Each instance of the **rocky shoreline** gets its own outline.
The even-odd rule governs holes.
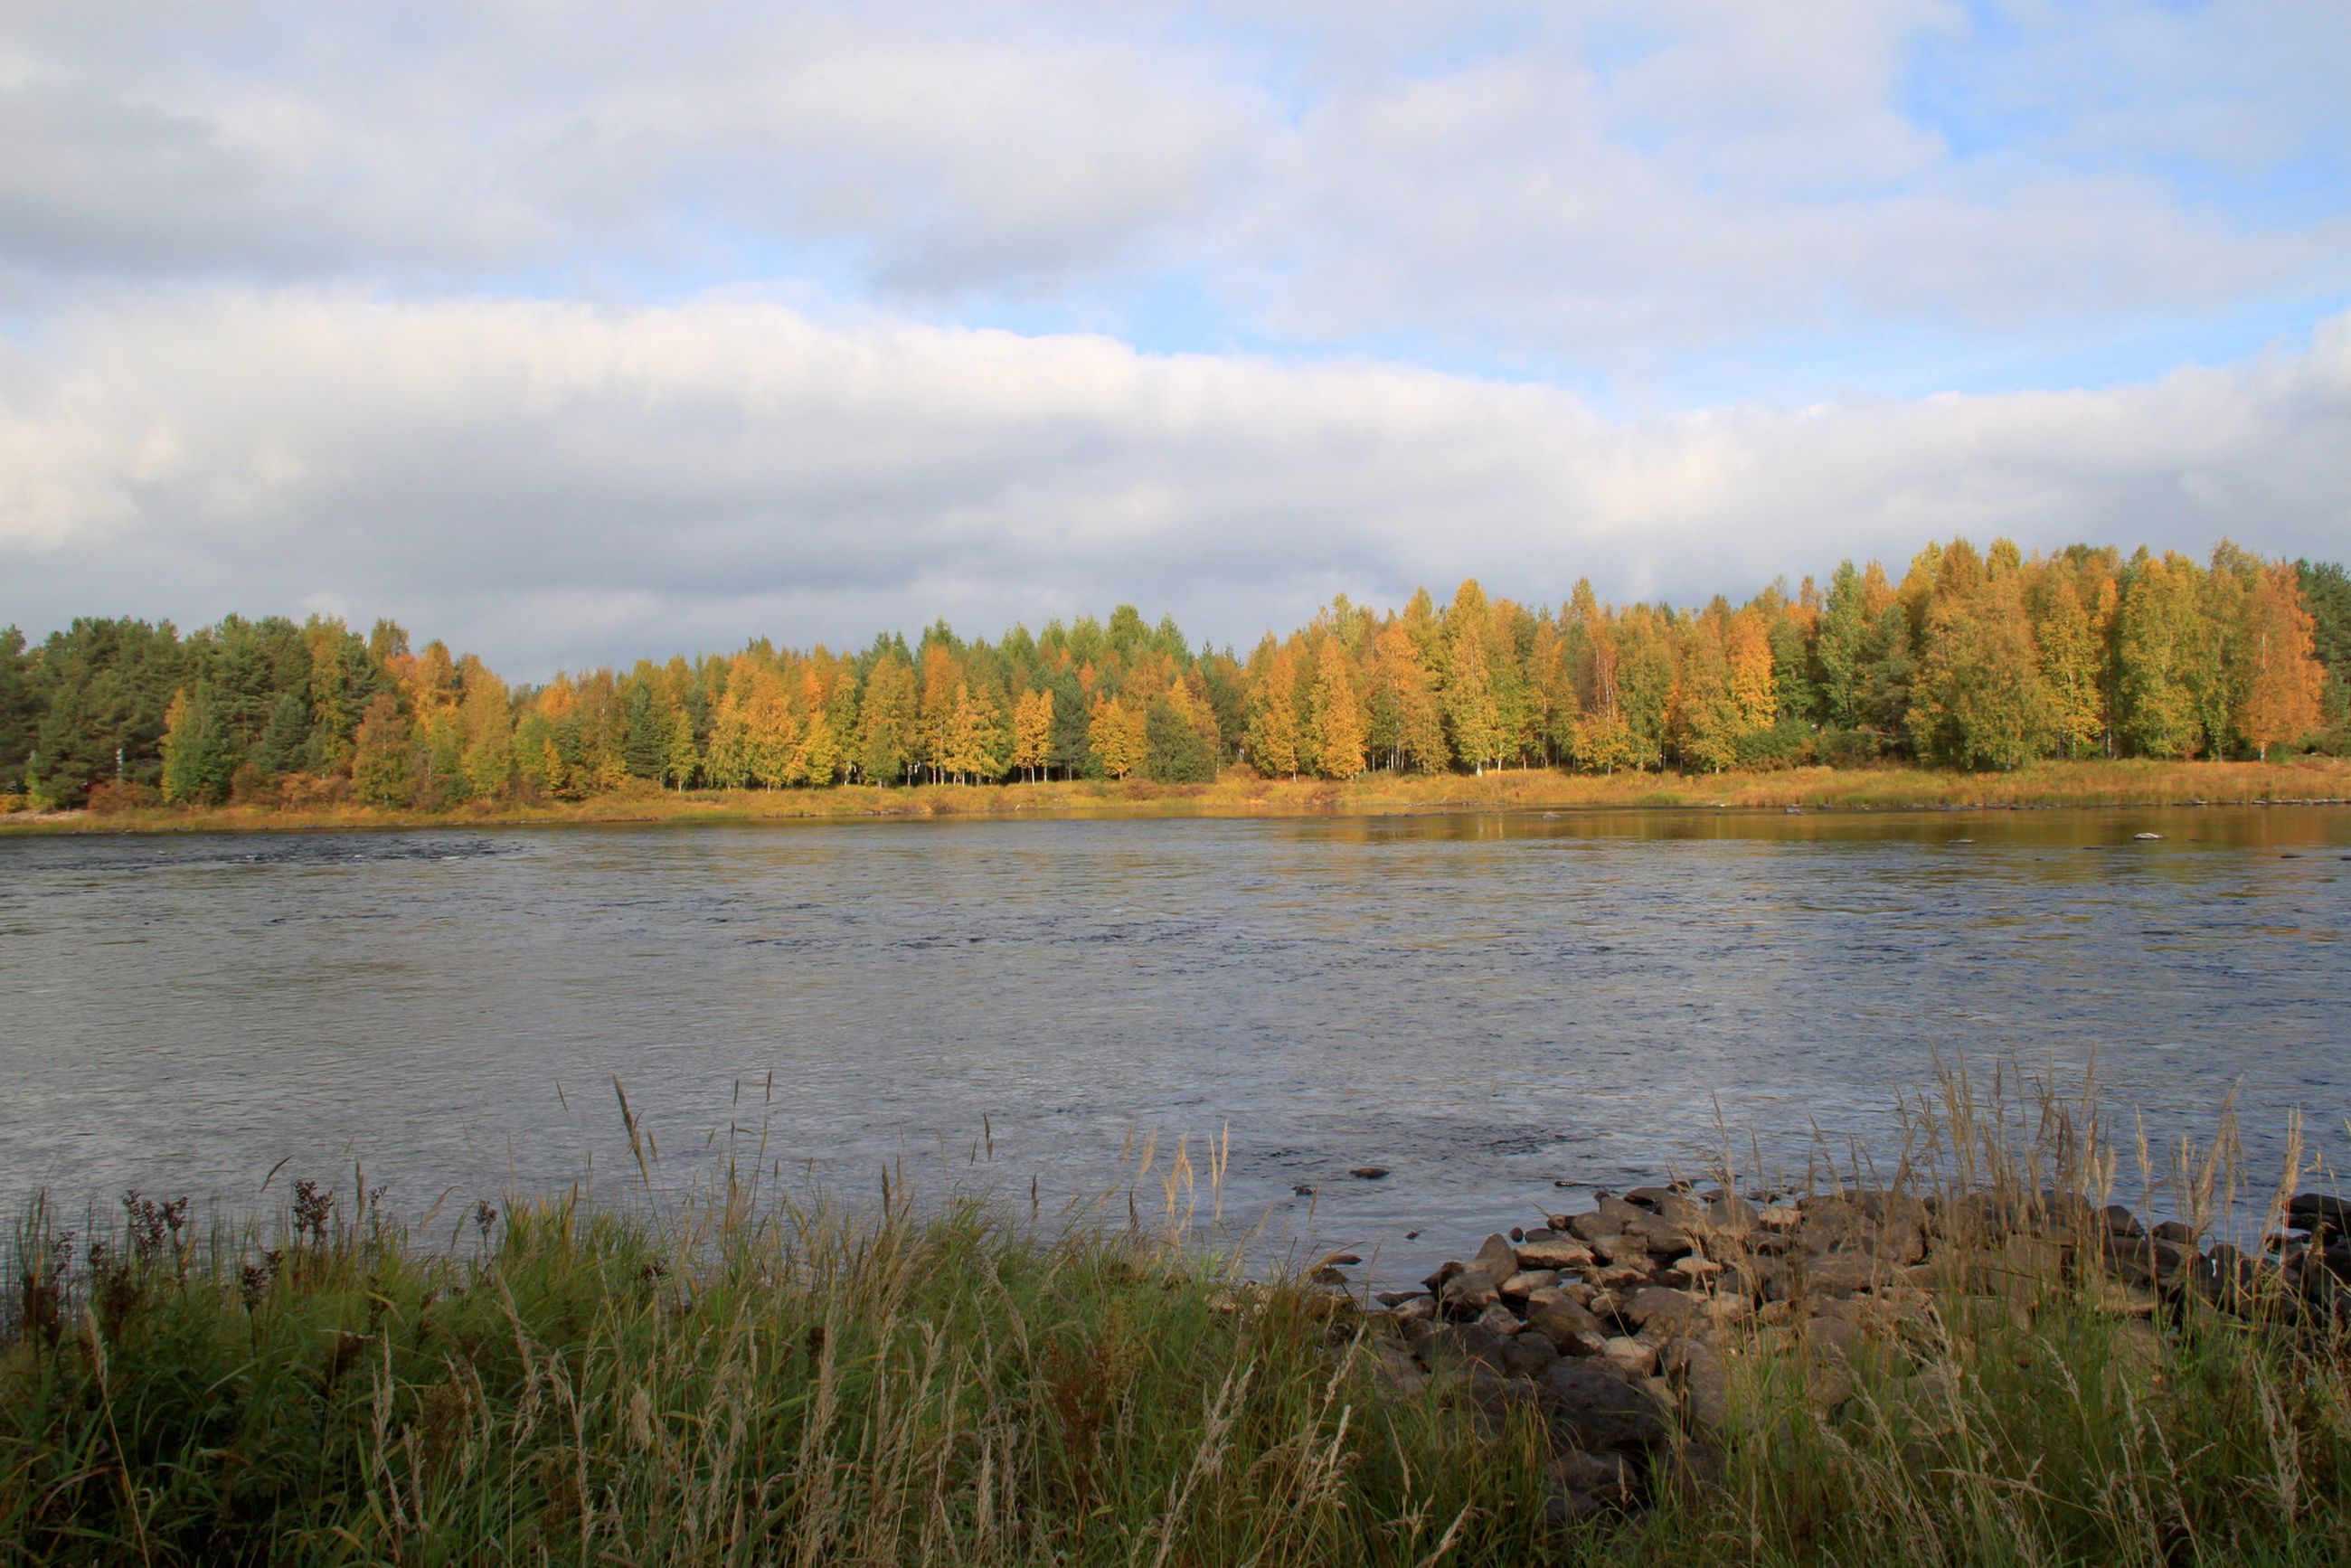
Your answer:
[[[1645,1506],[1658,1484],[1707,1484],[1719,1470],[1719,1443],[1747,1424],[1786,1416],[1740,1406],[1734,1362],[1774,1354],[1801,1374],[1801,1397],[1786,1407],[1832,1416],[1855,1396],[1862,1361],[1925,1396],[1949,1365],[1937,1351],[1958,1333],[2030,1326],[2059,1291],[2115,1321],[2121,1346],[2153,1366],[2168,1326],[2197,1307],[2316,1332],[2351,1320],[2351,1202],[2315,1192],[2293,1197],[2259,1255],[2202,1239],[2177,1220],[2147,1226],[2129,1209],[2068,1194],[1975,1193],[1953,1199],[1881,1190],[1747,1197],[1679,1183],[1599,1196],[1590,1211],[1550,1216],[1547,1227],[1489,1236],[1468,1260],[1446,1262],[1416,1291],[1354,1296],[1337,1257],[1311,1276],[1357,1319],[1386,1384],[1410,1393],[1441,1383],[1499,1433],[1518,1409],[1540,1418],[1551,1448],[1553,1490],[1546,1506],[1556,1521]]]

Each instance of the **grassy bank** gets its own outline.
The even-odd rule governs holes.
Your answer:
[[[646,1220],[558,1201],[439,1221],[432,1246],[373,1210],[349,1216],[307,1186],[269,1225],[197,1233],[183,1213],[132,1200],[95,1237],[67,1238],[37,1209],[19,1230],[0,1327],[0,1559],[29,1561],[1353,1563],[2336,1563],[2351,1558],[2351,1346],[2339,1322],[2219,1308],[2189,1291],[2135,1303],[2051,1247],[2008,1248],[1995,1268],[1956,1270],[1882,1318],[1835,1353],[1836,1397],[1823,1396],[1823,1348],[1783,1312],[1725,1326],[1725,1407],[1703,1416],[1659,1394],[1673,1430],[1604,1506],[1560,1509],[1563,1475],[1583,1475],[1536,1405],[1480,1367],[1413,1372],[1398,1318],[1308,1281],[1250,1287],[1176,1234],[1082,1223],[1040,1230],[971,1204],[851,1213],[746,1194]],[[2008,1197],[2112,1167],[2113,1149],[2067,1119],[2026,1124],[1966,1111],[1925,1118],[1940,1154],[1905,1150],[1904,1171]],[[2176,1197],[2200,1214],[2228,1185],[2193,1157]]]
[[[255,803],[196,810],[161,809],[0,816],[0,832],[275,831],[409,827],[659,823],[734,823],[842,817],[1198,816],[1362,815],[1446,810],[1691,808],[1861,810],[2150,805],[2351,799],[2351,761],[2314,757],[2276,763],[2113,761],[2035,764],[2003,774],[1970,774],[1903,767],[1844,769],[1823,768],[1694,776],[1632,773],[1596,777],[1546,769],[1502,770],[1481,777],[1367,775],[1343,783],[1314,779],[1262,779],[1238,769],[1210,784],[1176,785],[1090,780],[1027,784],[674,792],[644,786],[573,801],[470,803],[440,812],[422,813],[346,804],[290,809]]]

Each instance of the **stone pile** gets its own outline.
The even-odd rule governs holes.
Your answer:
[[[1750,1198],[1680,1183],[1599,1197],[1591,1212],[1552,1216],[1546,1228],[1490,1236],[1469,1260],[1446,1262],[1416,1291],[1378,1293],[1365,1308],[1387,1378],[1408,1388],[1437,1376],[1456,1382],[1490,1421],[1522,1405],[1540,1413],[1553,1448],[1554,1517],[1638,1505],[1653,1473],[1708,1475],[1716,1441],[1741,1414],[1730,1407],[1730,1358],[1775,1350],[1803,1369],[1805,1399],[1826,1415],[1853,1395],[1852,1359],[1865,1345],[1884,1352],[1896,1371],[1929,1375],[1928,1347],[1968,1321],[2029,1325],[2036,1303],[2062,1286],[2121,1317],[2150,1359],[2160,1350],[2157,1321],[2195,1299],[2226,1311],[2311,1322],[2351,1316],[2351,1205],[2317,1193],[2294,1197],[2266,1257],[2221,1244],[2200,1249],[2195,1233],[2173,1221],[2147,1228],[2120,1205],[2101,1209],[2079,1197],[1972,1195],[1949,1201],[1880,1190]],[[1335,1291],[1344,1278],[1328,1268],[1317,1276]]]

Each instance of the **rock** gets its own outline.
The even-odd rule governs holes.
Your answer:
[[[2197,1244],[2197,1233],[2193,1228],[2183,1222],[2173,1220],[2159,1223],[2153,1228],[2151,1234],[2155,1239],[2177,1246],[2192,1247]]]
[[[1840,1357],[1849,1358],[1859,1337],[1859,1326],[1853,1317],[1826,1313],[1818,1313],[1807,1319],[1804,1331],[1809,1343],[1834,1350]]]
[[[1390,1174],[1388,1167],[1374,1166],[1364,1166],[1351,1169],[1348,1174],[1353,1177],[1364,1180],[1376,1180],[1383,1179]]]
[[[1375,1292],[1372,1298],[1381,1305],[1392,1308],[1399,1307],[1408,1301],[1426,1298],[1426,1291],[1387,1291]]]
[[[1658,1359],[1656,1348],[1636,1338],[1620,1335],[1611,1337],[1604,1342],[1596,1360],[1631,1383],[1646,1379],[1656,1372]]]
[[[1634,1500],[1639,1473],[1623,1457],[1614,1454],[1595,1454],[1572,1448],[1556,1452],[1551,1464],[1555,1478],[1571,1489],[1619,1507]]]
[[[1694,1254],[1677,1259],[1671,1264],[1669,1271],[1681,1277],[1693,1288],[1704,1286],[1724,1272],[1724,1266]]]
[[[1498,1289],[1504,1301],[1522,1301],[1535,1291],[1555,1286],[1562,1277],[1555,1269],[1521,1270],[1502,1283]]]
[[[1346,1275],[1337,1267],[1327,1264],[1311,1270],[1307,1277],[1309,1282],[1316,1285],[1344,1287],[1348,1282]]]
[[[1501,1353],[1504,1368],[1514,1375],[1531,1378],[1540,1376],[1551,1363],[1558,1359],[1560,1353],[1546,1335],[1538,1332],[1525,1332],[1513,1336],[1504,1346]]]
[[[1704,1341],[1684,1336],[1669,1342],[1660,1354],[1659,1362],[1663,1373],[1680,1388],[1683,1399],[1682,1409],[1692,1423],[1704,1432],[1719,1432],[1729,1420],[1729,1362],[1719,1349]]]
[[[2142,831],[2133,834],[2134,839],[2137,841],[2159,841],[2164,837],[2159,833],[2152,831]]]
[[[1563,1484],[1554,1484],[1547,1492],[1544,1504],[1545,1525],[1555,1530],[1563,1530],[1583,1521],[1598,1517],[1606,1511],[1604,1505],[1595,1498]]]
[[[1500,1284],[1520,1270],[1516,1253],[1507,1238],[1498,1234],[1489,1236],[1471,1260],[1443,1281],[1437,1293],[1447,1311],[1472,1316],[1498,1301]]]
[[[1653,1212],[1660,1212],[1663,1203],[1682,1197],[1673,1186],[1651,1185],[1632,1188],[1624,1195],[1624,1201]]]
[[[1667,1442],[1671,1435],[1665,1413],[1653,1398],[1583,1359],[1569,1357],[1552,1364],[1536,1385],[1556,1447],[1601,1453],[1644,1453]]]
[[[1797,1292],[1844,1296],[1890,1278],[1894,1270],[1869,1256],[1854,1252],[1834,1252],[1824,1255],[1806,1257],[1793,1271],[1793,1282]]]
[[[1603,1195],[1596,1201],[1596,1214],[1599,1218],[1609,1223],[1609,1228],[1618,1230],[1655,1217],[1651,1209],[1622,1198]]]
[[[1735,1235],[1743,1234],[1756,1228],[1760,1221],[1760,1213],[1753,1205],[1733,1195],[1724,1195],[1710,1201],[1706,1207],[1705,1223],[1717,1231]]]
[[[1590,1241],[1590,1249],[1599,1259],[1610,1263],[1621,1263],[1636,1260],[1646,1260],[1648,1251],[1646,1241],[1637,1236],[1625,1233],[1603,1235]]]
[[[1661,1286],[1650,1286],[1634,1291],[1620,1303],[1619,1315],[1645,1336],[1655,1340],[1670,1337],[1701,1315],[1698,1301],[1681,1291]]]
[[[1507,1341],[1480,1322],[1444,1324],[1428,1333],[1415,1348],[1420,1360],[1432,1372],[1464,1373],[1473,1366],[1482,1366],[1498,1373],[1504,1370]]]
[[[2121,1204],[2110,1204],[2103,1210],[2103,1222],[2106,1233],[2113,1236],[2130,1238],[2143,1237],[2146,1233],[2133,1211]]]
[[[1517,1247],[1516,1257],[1520,1270],[1566,1270],[1589,1267],[1594,1260],[1593,1249],[1575,1239],[1553,1238],[1537,1239],[1531,1239]]]
[[[2310,1192],[2296,1195],[2289,1200],[2287,1212],[2290,1218],[2301,1228],[2337,1235],[2351,1234],[2351,1200],[2330,1195]]]
[[[1804,1217],[1801,1208],[1790,1204],[1775,1204],[1758,1210],[1756,1214],[1756,1224],[1766,1231],[1781,1233],[1794,1232],[1802,1223]]]
[[[1562,1354],[1573,1355],[1596,1354],[1608,1338],[1607,1330],[1593,1312],[1561,1291],[1548,1290],[1533,1293],[1528,1300],[1526,1327],[1546,1337]]]
[[[1656,1203],[1655,1207],[1657,1216],[1673,1225],[1684,1228],[1707,1224],[1709,1218],[1708,1207],[1699,1201],[1677,1193],[1667,1193]]]
[[[1419,1394],[1428,1379],[1409,1351],[1391,1340],[1372,1341],[1369,1353],[1373,1375],[1376,1383],[1390,1393],[1408,1397]]]
[[[1608,1220],[1597,1214],[1583,1214],[1554,1220],[1553,1228],[1564,1230],[1576,1239],[1590,1245],[1603,1237],[1621,1234],[1621,1223]]]
[[[1434,1297],[1426,1294],[1416,1294],[1391,1304],[1395,1318],[1399,1325],[1433,1321],[1437,1313],[1437,1304]]]
[[[1523,1325],[1517,1314],[1508,1306],[1498,1302],[1486,1308],[1473,1322],[1503,1340],[1514,1336],[1520,1333]]]
[[[1749,1295],[1736,1291],[1718,1291],[1702,1301],[1702,1312],[1707,1322],[1712,1325],[1720,1326],[1741,1322],[1753,1316],[1756,1311],[1756,1302]]]

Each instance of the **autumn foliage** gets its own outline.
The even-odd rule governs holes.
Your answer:
[[[1583,582],[1562,605],[1526,605],[1464,581],[1443,605],[1424,590],[1389,612],[1336,599],[1304,627],[1237,653],[1191,645],[1170,620],[1149,625],[1134,608],[967,643],[944,622],[849,653],[754,643],[735,653],[558,674],[543,685],[511,687],[479,661],[381,622],[363,638],[331,618],[228,620],[183,638],[169,624],[83,620],[37,646],[0,632],[0,793],[78,804],[96,787],[155,789],[171,803],[352,801],[423,811],[468,801],[570,800],[625,789],[780,789],[1088,779],[1204,782],[1238,765],[1276,780],[1551,767],[1599,774],[1907,761],[1957,769],[2003,771],[2043,758],[2266,758],[2278,747],[2345,745],[2351,696],[2351,585],[2339,567],[2268,562],[2225,542],[2209,559],[2076,547],[2046,558],[1957,539],[1922,549],[1897,580],[1876,562],[1767,589],[1744,603],[1606,605]]]

